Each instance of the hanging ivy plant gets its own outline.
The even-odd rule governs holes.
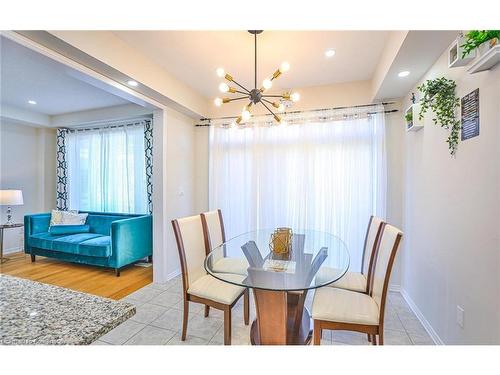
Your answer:
[[[434,112],[435,116],[433,119],[434,124],[439,125],[446,129],[450,129],[450,134],[447,141],[451,155],[455,155],[458,145],[461,126],[460,120],[456,120],[455,111],[459,105],[459,99],[455,94],[456,84],[453,80],[443,77],[431,80],[428,80],[417,88],[423,95],[421,101],[421,107],[419,115],[420,121],[429,108]]]

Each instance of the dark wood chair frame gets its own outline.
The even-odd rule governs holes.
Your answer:
[[[383,220],[377,229],[376,235],[371,251],[369,262],[368,271],[366,277],[367,282],[366,287],[364,294],[371,294],[371,288],[373,281],[373,269],[375,262],[377,247],[385,222]],[[364,264],[365,258],[366,247],[369,233],[371,225],[373,221],[374,216],[372,215],[369,220],[368,227],[365,237],[363,249],[362,263],[361,268],[361,273],[363,273]],[[367,338],[369,342],[372,342],[372,336],[369,334],[367,334]]]
[[[224,304],[204,298],[199,297],[188,293],[188,287],[189,283],[184,245],[180,228],[176,218],[172,223],[178,249],[183,283],[183,319],[181,340],[185,341],[187,333],[187,328],[189,312],[189,302],[199,303],[205,305],[205,317],[208,317],[209,306],[224,312],[224,345],[231,345],[231,314],[232,308],[243,295],[244,297],[244,319],[245,325],[249,325],[249,301],[248,290],[246,289],[239,295],[231,305]],[[203,226],[203,230],[206,244],[205,226]]]
[[[201,213],[201,217],[204,235],[205,245],[205,249],[207,256],[211,252],[213,248],[211,243],[210,234],[208,228],[208,224],[206,218],[205,213]],[[244,297],[244,315],[245,325],[249,325],[249,291],[247,287]],[[221,210],[217,209],[221,231],[222,243],[226,242],[224,223]],[[209,312],[210,306],[206,304],[205,309],[204,316],[207,317],[209,316]],[[227,249],[223,248],[223,255],[226,256],[226,250]]]
[[[368,271],[366,276],[367,282],[366,289],[364,294],[370,294],[371,290],[371,286],[373,281],[373,271],[375,256],[377,249],[378,242],[380,238],[385,222],[382,221],[377,230],[376,236],[372,247],[369,261]],[[370,218],[368,225],[368,229],[365,236],[363,251],[361,270],[361,274],[363,272],[365,257],[366,245],[367,245],[369,232],[374,217],[373,214]]]
[[[326,321],[322,320],[314,320],[313,337],[313,341],[314,345],[320,345],[323,329],[334,330],[341,330],[354,331],[367,334],[373,345],[377,345],[377,335],[378,337],[378,344],[383,346],[384,319],[385,309],[388,287],[391,273],[395,257],[403,234],[401,232],[397,234],[388,263],[385,275],[381,299],[381,304],[379,312],[379,321],[378,325],[371,325],[351,323]],[[387,224],[383,222],[382,226],[382,231],[376,242],[375,262],[372,268],[372,280],[375,270],[377,257],[382,236],[383,230]],[[372,297],[373,289],[373,285],[370,285],[370,290],[368,294]]]

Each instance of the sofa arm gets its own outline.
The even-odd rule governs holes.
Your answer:
[[[142,216],[115,221],[111,223],[111,262],[112,266],[119,268],[143,258],[152,255],[152,215]]]
[[[47,232],[49,228],[50,224],[51,214],[49,213],[43,213],[39,214],[24,215],[24,243],[25,253],[31,253],[31,249],[29,245],[29,237],[36,233],[40,233]]]

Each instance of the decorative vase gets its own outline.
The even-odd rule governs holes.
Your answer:
[[[269,245],[272,252],[278,254],[287,254],[290,250],[292,242],[292,236],[293,234],[291,228],[277,228],[271,235],[270,241]]]

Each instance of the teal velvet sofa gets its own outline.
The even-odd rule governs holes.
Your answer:
[[[121,268],[147,257],[150,262],[152,258],[152,215],[141,215],[91,212],[81,211],[80,213],[89,213],[86,222],[88,232],[72,234],[53,234],[49,233],[51,214],[45,213],[28,215],[24,216],[24,226],[25,253],[30,254],[32,263],[37,255],[78,263],[113,268],[119,277]]]

